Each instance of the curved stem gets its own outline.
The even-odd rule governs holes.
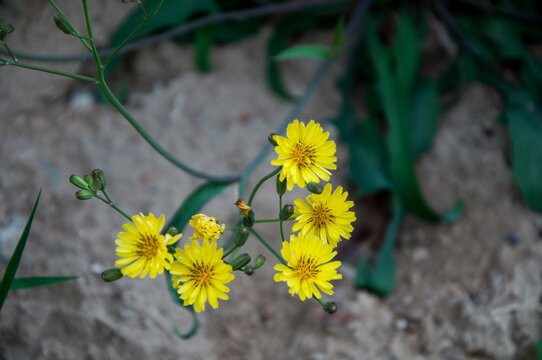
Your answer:
[[[251,227],[250,230],[266,248],[283,264],[287,266],[288,266],[287,262],[286,261],[279,252],[272,247],[255,229]]]
[[[105,199],[99,195],[98,194],[94,194],[94,197],[100,200],[108,205],[114,209],[126,218],[131,222],[132,220],[130,216],[121,209],[114,204],[105,192],[106,191],[102,191],[104,195],[105,195],[107,199]]]
[[[138,3],[143,11],[144,15],[144,20],[132,31],[130,35],[123,40],[113,51],[103,62],[104,66],[106,66],[122,49],[140,30],[157,12],[163,4],[164,0],[160,0],[160,1],[155,7],[151,13],[147,16],[146,12],[140,1]]]
[[[4,65],[11,65],[23,68],[59,75],[71,78],[88,82],[96,84],[97,80],[93,78],[85,76],[53,69],[37,66],[32,65],[19,62],[11,61],[0,58],[0,63]]]
[[[279,167],[275,169],[270,173],[262,178],[256,185],[251,193],[248,201],[248,205],[251,206],[253,199],[257,191],[262,184],[270,178],[277,174],[278,173],[282,170],[282,166],[279,166]]]
[[[285,239],[283,227],[283,221],[284,220],[280,219],[280,225],[279,223],[280,228],[281,238],[284,243]],[[282,209],[282,195],[279,195],[279,214]]]

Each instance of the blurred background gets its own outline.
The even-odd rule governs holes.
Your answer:
[[[181,203],[204,181],[177,169],[149,146],[92,84],[10,65],[0,66],[0,270],[3,274],[40,189],[42,196],[17,276],[78,275],[77,281],[10,292],[0,314],[0,359],[508,359],[535,359],[542,334],[541,310],[542,292],[542,164],[542,10],[536,1],[437,0],[433,1],[247,0],[167,0],[137,35],[130,49],[107,67],[107,82],[130,112],[164,148],[192,167],[218,176],[242,172],[263,148],[269,151],[248,181],[248,189],[271,170],[270,161],[275,157],[266,137],[294,118],[319,121],[337,143],[338,168],[331,181],[346,188],[355,205],[357,219],[351,239],[341,241],[338,251],[344,280],[334,282],[334,301],[341,307],[335,315],[325,314],[317,303],[290,297],[284,284],[273,283],[273,257],[252,237],[247,246],[251,255],[264,254],[269,261],[251,277],[239,272],[231,285],[230,300],[201,314],[198,334],[187,340],[178,339],[171,327],[186,331],[192,326],[192,315],[172,302],[164,279],[127,279],[105,284],[99,275],[116,261],[114,240],[125,220],[99,201],[78,201],[68,177],[101,168],[107,174],[109,195],[128,213],[151,212],[171,218]],[[0,0],[0,19],[14,28],[4,39],[20,62],[96,77],[96,65],[78,40],[59,31],[53,19],[57,12],[47,1]],[[158,2],[93,1],[88,4],[97,47],[104,52],[120,43]],[[232,184],[201,209],[230,226],[237,221],[238,184]],[[256,195],[253,208],[260,218],[274,218],[278,207],[273,180]],[[83,34],[86,25],[81,2],[58,0],[58,6]],[[281,240],[276,226],[261,224],[257,229],[278,249]],[[306,192],[295,190],[284,201],[306,196]],[[3,46],[1,59],[10,59]]]

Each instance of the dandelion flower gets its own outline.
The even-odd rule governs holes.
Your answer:
[[[218,240],[220,236],[224,231],[225,226],[224,224],[220,225],[215,218],[207,216],[203,214],[199,214],[192,216],[192,220],[189,221],[189,225],[191,225],[194,229],[194,235],[189,239],[192,240],[196,239],[207,240]]]
[[[310,237],[291,235],[289,242],[283,242],[282,255],[287,262],[287,266],[283,264],[279,264],[275,265],[274,269],[280,272],[274,275],[274,282],[285,281],[289,287],[289,291],[292,296],[297,294],[302,301],[313,296],[319,299],[321,295],[320,291],[330,295],[334,294],[332,290],[333,286],[329,281],[343,278],[341,274],[337,273],[336,269],[341,265],[340,261],[330,261],[337,254],[331,245],[322,242],[317,239]]]
[[[335,247],[342,238],[349,239],[353,230],[351,223],[356,220],[355,213],[348,210],[355,204],[351,201],[346,201],[349,192],[343,192],[343,188],[339,186],[335,190],[332,195],[332,185],[328,183],[325,186],[321,194],[311,194],[305,200],[301,199],[294,200],[295,205],[294,210],[294,216],[296,216],[296,221],[292,228],[293,233],[299,231],[301,235],[314,237]]]
[[[303,188],[308,182],[319,182],[320,178],[326,181],[330,179],[330,170],[336,169],[335,163],[337,159],[334,155],[336,151],[336,146],[334,141],[328,141],[329,132],[324,133],[322,127],[312,120],[306,125],[296,119],[287,126],[287,137],[277,135],[273,138],[276,142],[275,150],[278,154],[278,158],[271,161],[272,165],[283,166],[280,175],[280,181],[287,179],[287,188],[289,191],[293,189],[294,183]]]
[[[222,260],[223,248],[217,249],[217,245],[215,241],[203,240],[201,247],[197,240],[195,240],[184,246],[184,250],[177,248],[174,255],[176,260],[171,266],[170,272],[173,276],[173,285],[177,290],[185,306],[193,304],[196,312],[204,311],[206,300],[214,308],[218,307],[218,299],[227,300],[229,289],[225,284],[233,280],[234,278],[231,265],[227,264]]]
[[[133,278],[139,275],[142,278],[149,274],[150,278],[155,278],[157,274],[162,274],[165,269],[169,269],[170,264],[173,260],[173,256],[167,251],[167,246],[173,244],[181,238],[183,234],[178,234],[174,236],[160,234],[165,222],[165,218],[163,214],[157,219],[152,213],[146,216],[141,213],[132,217],[132,223],[127,223],[122,226],[127,231],[118,233],[115,243],[117,244],[116,253],[121,259],[115,261],[115,266],[122,267],[121,271],[123,275]]]

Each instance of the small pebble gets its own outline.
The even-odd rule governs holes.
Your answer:
[[[96,263],[92,263],[90,267],[91,272],[92,272],[96,274],[101,274],[104,270],[104,266],[102,264]]]
[[[396,329],[401,331],[406,329],[408,325],[408,324],[407,320],[403,319],[398,319],[395,323],[395,325]]]
[[[78,110],[87,110],[91,108],[95,105],[95,99],[93,95],[90,91],[79,90],[79,91],[74,92],[71,96],[69,100],[69,104],[73,109]]]
[[[511,246],[515,246],[519,243],[520,239],[519,236],[514,233],[511,233],[507,235],[506,239],[507,243]]]

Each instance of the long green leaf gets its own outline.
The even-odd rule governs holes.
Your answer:
[[[6,268],[2,281],[0,285],[0,311],[3,305],[11,286],[20,262],[32,224],[34,217],[39,201],[41,194],[41,190],[40,190],[32,210],[22,234],[18,242],[13,254],[10,259]]]
[[[522,106],[519,104],[508,104],[506,111],[506,115],[509,125],[512,149],[513,175],[524,197],[529,205],[534,209],[538,211],[542,211],[542,108],[533,102],[528,102]]]
[[[279,61],[291,59],[299,59],[306,58],[320,60],[325,60],[330,58],[334,56],[334,51],[330,46],[318,44],[303,44],[299,45],[293,46],[282,51],[275,55],[274,59]]]
[[[364,258],[361,262],[358,268],[356,280],[356,287],[363,288],[381,296],[386,296],[390,294],[395,290],[396,284],[396,274],[394,254],[393,254],[395,242],[404,218],[405,211],[403,206],[399,199],[394,202],[394,215],[387,229],[382,247],[374,265],[371,264],[368,258]]]
[[[209,58],[209,54],[213,41],[214,31],[212,26],[206,26],[196,30],[195,37],[195,61],[200,71],[205,72],[209,72],[211,69],[211,63]]]
[[[413,121],[412,126],[412,139],[415,158],[430,148],[437,129],[438,120],[441,112],[441,106],[437,87],[433,82],[425,81],[421,85],[416,87],[412,94],[410,106]]]
[[[10,290],[17,290],[30,288],[49,285],[63,282],[73,280],[78,278],[78,276],[64,276],[60,277],[35,277],[15,278],[11,285]]]

